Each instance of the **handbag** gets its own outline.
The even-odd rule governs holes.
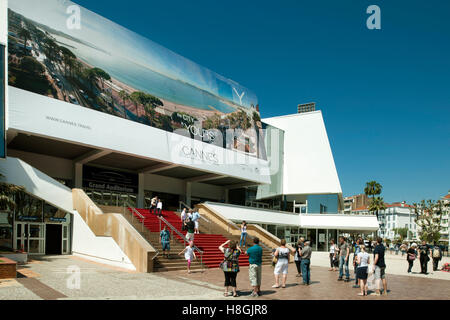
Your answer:
[[[410,261],[414,261],[416,259],[415,255],[408,255],[408,260]]]

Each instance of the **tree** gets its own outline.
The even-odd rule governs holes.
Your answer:
[[[97,74],[95,73],[94,69],[85,69],[83,73],[83,74],[90,86],[90,89],[93,93],[94,85],[95,83],[97,78]]]
[[[130,99],[130,95],[124,90],[121,90],[118,94],[121,99],[122,99],[123,103],[124,110],[125,116],[125,120],[127,117],[126,111],[125,104],[126,106],[126,101]]]
[[[448,205],[439,200],[438,201],[430,200],[423,200],[418,204],[414,204],[415,208],[416,217],[415,221],[419,228],[418,234],[420,239],[428,242],[429,243],[436,243],[440,240],[442,227],[441,225],[442,217],[444,213],[445,209]]]
[[[382,185],[375,181],[369,181],[371,182],[367,182],[364,191],[367,196],[372,196],[372,200],[376,195],[380,195],[382,191]]]
[[[59,49],[62,54],[63,57],[65,74],[67,75],[67,69],[69,68],[70,73],[72,73],[72,69],[74,65],[73,61],[77,59],[76,58],[75,54],[68,49],[64,47],[60,47]]]
[[[394,228],[393,231],[397,234],[395,235],[399,235],[400,239],[400,241],[402,241],[406,238],[408,237],[409,228],[403,227],[405,228]]]
[[[45,69],[42,64],[32,57],[30,57],[26,56],[21,59],[20,66],[23,70],[33,74],[39,75],[43,74],[45,71]]]
[[[22,192],[26,190],[22,187],[7,183],[2,181],[5,177],[0,173],[0,210],[5,211],[11,210],[15,208],[16,205],[14,199],[15,195],[16,195],[20,192]]]
[[[151,126],[154,126],[154,120],[156,113],[155,109],[151,104],[148,104],[144,105],[145,116],[149,121]]]
[[[97,67],[92,69],[94,73],[96,76],[96,78],[100,80],[102,84],[102,89],[104,89],[104,81],[107,80],[107,81],[111,80],[111,76],[105,71],[102,69]]]
[[[373,197],[371,201],[368,208],[369,212],[375,212],[376,214],[377,220],[379,211],[385,210],[386,208],[382,197]]]
[[[29,31],[27,29],[23,28],[21,28],[18,33],[18,36],[22,38],[24,42],[24,53],[26,53],[27,42],[30,38],[31,40],[31,35]]]

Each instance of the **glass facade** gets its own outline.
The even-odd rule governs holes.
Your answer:
[[[5,98],[6,82],[5,78],[6,76],[5,71],[6,73],[5,62],[6,64],[5,57],[5,46],[0,45],[0,158],[6,158],[5,127],[5,107],[6,103]]]
[[[317,214],[323,214],[327,213],[336,214],[338,213],[338,194],[326,194],[324,195],[308,195],[307,199],[308,209],[308,213]]]

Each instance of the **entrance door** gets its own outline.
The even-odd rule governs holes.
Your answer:
[[[61,224],[47,224],[46,227],[46,238],[45,253],[48,255],[58,255],[62,254],[62,228],[63,228]]]
[[[45,253],[45,224],[41,223],[35,223],[17,222],[15,225],[15,236],[16,236],[14,249],[18,250],[22,250],[27,253],[31,255],[37,255]]]

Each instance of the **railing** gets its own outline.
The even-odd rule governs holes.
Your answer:
[[[123,212],[124,216],[126,216],[126,212],[130,212],[131,219],[131,223],[133,226],[134,221],[134,217],[133,213],[135,213],[140,219],[141,217],[141,221],[140,222],[137,218],[138,223],[141,223],[141,232],[144,233],[145,231],[145,217],[140,213],[134,207],[130,206],[128,202],[125,201],[123,207]],[[160,253],[158,249],[154,248],[156,252],[155,256],[153,256],[152,260],[154,260]],[[127,209],[131,209],[132,212],[131,212]]]
[[[184,246],[186,247],[186,245],[189,241],[187,240],[185,236],[164,218],[162,217],[158,217],[159,221],[159,229],[161,233],[162,227],[162,222],[163,222],[171,229],[172,233],[172,240],[173,238],[173,233],[175,232],[178,236],[182,238],[184,242]],[[195,252],[196,250],[200,255],[202,271],[203,271],[203,254],[204,252],[194,245],[193,247]]]
[[[179,212],[181,213],[184,207],[185,208],[190,210],[194,210],[184,202],[183,201],[179,201]],[[208,232],[211,233],[212,227],[211,229],[212,223],[212,222],[206,218],[201,215],[200,216],[200,220],[201,220],[207,223],[208,227]]]

